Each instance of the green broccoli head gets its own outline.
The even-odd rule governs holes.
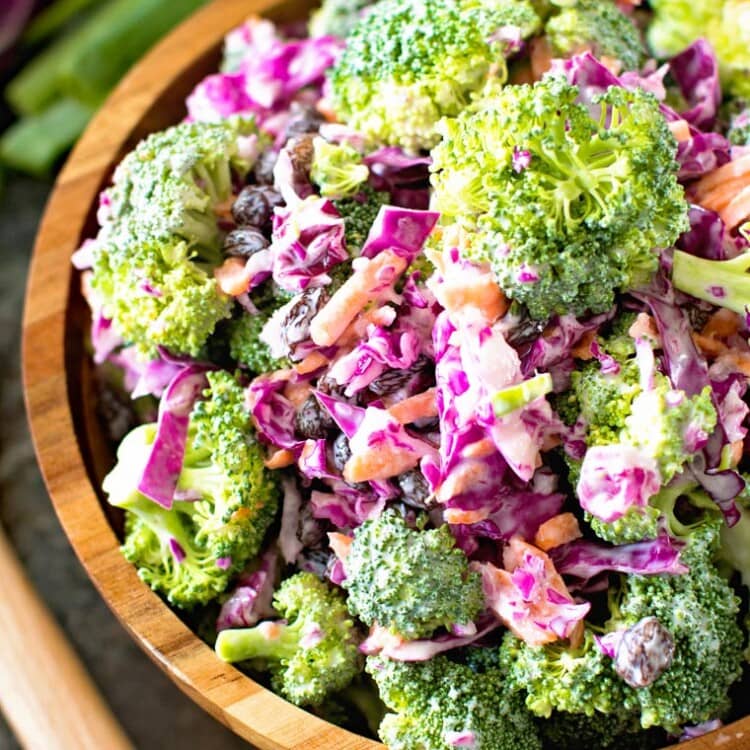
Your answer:
[[[288,366],[288,362],[273,357],[267,344],[260,340],[262,330],[269,318],[268,314],[259,313],[254,315],[250,314],[244,314],[230,322],[229,343],[231,356],[236,362],[257,374],[274,371]]]
[[[371,0],[324,0],[320,8],[311,15],[309,26],[310,37],[335,36],[342,38],[346,38],[359,21],[363,11],[370,6],[376,4]]]
[[[588,50],[597,58],[608,58],[619,62],[623,70],[639,70],[645,57],[645,52],[639,32],[632,20],[620,11],[616,5],[609,0],[579,0],[574,4],[565,6],[547,21],[545,31],[555,57],[566,57]]]
[[[379,731],[381,739],[392,750],[444,750],[458,745],[458,741],[462,739],[478,750],[540,750],[541,744],[537,730],[520,696],[512,691],[500,669],[489,669],[478,674],[468,666],[456,663],[441,654],[428,661],[411,663],[393,661],[378,657],[368,657],[366,668],[377,684],[383,701],[394,713],[386,714]]]
[[[212,274],[198,260],[186,242],[173,240],[150,240],[131,244],[125,249],[109,245],[100,246],[95,254],[92,287],[101,303],[103,314],[112,320],[115,329],[126,342],[133,344],[144,358],[154,358],[162,346],[173,352],[197,356],[219,321],[229,316],[232,302],[219,288]]]
[[[372,140],[401,146],[410,151],[433,147],[439,139],[436,124],[443,116],[454,117],[467,105],[473,92],[478,91],[491,76],[502,81],[507,73],[504,58],[506,43],[497,32],[510,26],[517,27],[524,39],[539,30],[540,21],[530,2],[523,0],[492,2],[484,0],[380,0],[354,28],[347,40],[347,47],[330,74],[333,106],[340,118]]]
[[[688,226],[686,201],[677,179],[676,143],[654,97],[645,91],[612,87],[594,98],[592,108],[600,112],[595,120],[588,107],[578,102],[578,88],[553,75],[535,84],[493,89],[454,119],[441,121],[442,142],[433,150],[433,201],[445,220],[458,222],[473,235],[467,253],[468,259],[490,262],[502,289],[510,298],[526,305],[532,318],[545,319],[553,314],[597,312],[611,309],[616,292],[629,289],[647,280],[658,266],[657,248],[670,246]]]
[[[219,263],[221,238],[214,212],[214,207],[230,198],[233,176],[243,178],[252,166],[259,149],[259,135],[253,119],[230,118],[219,123],[183,123],[150,135],[125,157],[115,172],[112,186],[104,194],[103,222],[99,237],[119,247],[124,251],[134,241],[172,238],[176,235],[196,247],[204,260]]]
[[[368,625],[378,624],[408,639],[428,637],[438,628],[471,623],[485,606],[480,574],[470,571],[465,553],[457,547],[447,525],[434,530],[411,529],[396,512],[390,510],[373,520],[367,521],[356,529],[349,553],[344,562],[346,577],[342,585],[347,591],[349,609]]]
[[[526,707],[536,716],[549,717],[556,711],[593,717],[602,714],[617,714],[624,717],[634,713],[636,704],[631,689],[615,673],[611,660],[596,645],[592,632],[587,629],[582,645],[574,648],[566,642],[560,641],[543,646],[530,646],[509,632],[505,636],[500,649],[501,664],[507,673],[507,680],[513,688],[525,694]]]
[[[696,724],[722,716],[729,708],[728,689],[740,677],[743,657],[743,633],[737,621],[739,600],[725,579],[719,573],[714,563],[717,554],[722,518],[714,517],[694,528],[681,555],[681,561],[688,566],[689,572],[682,575],[624,576],[618,596],[612,605],[613,615],[607,624],[608,630],[631,626],[647,617],[655,617],[671,636],[674,642],[674,657],[667,670],[650,685],[633,690],[639,709],[641,725],[645,727],[658,726],[675,733],[685,724]]]
[[[118,462],[104,480],[103,488],[111,505],[125,510],[125,537],[122,550],[126,558],[137,567],[139,577],[151,587],[165,595],[172,605],[184,608],[206,603],[215,598],[226,589],[233,571],[218,565],[215,553],[203,540],[199,540],[191,502],[176,501],[169,511],[135,490],[137,467],[144,466],[156,436],[156,424],[146,424],[136,428],[125,437],[118,450]]]
[[[608,714],[596,713],[592,716],[559,712],[553,712],[551,716],[539,723],[540,731],[546,747],[562,750],[578,750],[582,748],[597,748],[597,750],[656,750],[665,746],[668,742],[662,731],[643,731],[634,713],[616,713]]]
[[[332,198],[349,198],[355,196],[369,177],[369,168],[364,164],[362,155],[355,149],[346,143],[338,144],[330,143],[323,138],[319,136],[314,139],[314,152],[310,175],[312,182],[317,185],[321,196]]]
[[[380,210],[381,206],[389,204],[391,198],[387,192],[376,191],[366,183],[355,196],[347,198],[334,200],[334,205],[344,221],[346,247],[351,257],[357,257],[360,253],[371,228]],[[337,269],[344,264],[340,264],[332,269],[329,273],[336,273]]]
[[[259,552],[265,533],[275,517],[279,502],[280,491],[275,475],[265,467],[263,450],[254,435],[244,403],[244,391],[228,372],[216,371],[207,374],[210,386],[191,414],[187,448],[178,483],[179,490],[202,496],[193,503],[193,518],[197,528],[197,539],[212,549],[216,557],[234,570],[238,570]]]
[[[319,705],[330,695],[346,687],[361,670],[362,666],[358,645],[358,634],[341,593],[309,572],[300,572],[282,582],[274,597],[274,608],[285,619],[277,622],[265,621],[253,628],[225,630],[219,634],[216,644],[216,652],[223,661],[263,661],[270,671],[273,689],[297,705]]]

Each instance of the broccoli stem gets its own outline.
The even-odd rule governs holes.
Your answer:
[[[216,652],[221,659],[230,663],[255,659],[271,659],[278,661],[292,657],[299,647],[299,637],[290,627],[283,624],[267,621],[253,628],[225,630],[219,633],[215,648]]]
[[[672,282],[674,287],[697,298],[731,310],[739,314],[745,314],[750,303],[750,252],[744,253],[731,260],[718,261],[701,258],[675,249],[672,272]]]

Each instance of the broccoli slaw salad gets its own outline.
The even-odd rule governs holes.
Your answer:
[[[226,660],[318,716],[382,740],[391,750],[657,748],[709,732],[748,712],[740,697],[747,663],[750,560],[750,461],[746,447],[750,365],[750,136],[750,54],[739,44],[740,0],[687,8],[678,0],[651,0],[650,7],[608,0],[327,0],[307,23],[284,28],[254,17],[226,37],[222,71],[203,80],[188,97],[185,121],[145,138],[118,166],[99,203],[99,232],[73,256],[93,318],[91,337],[100,411],[118,458],[102,485],[109,504],[124,511],[123,553],[148,583]]]

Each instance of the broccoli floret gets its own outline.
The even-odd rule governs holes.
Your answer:
[[[723,87],[734,96],[750,96],[750,80],[747,75],[750,68],[750,55],[745,29],[744,15],[746,6],[743,0],[700,0],[694,3],[687,0],[652,0],[650,5],[654,13],[647,32],[647,40],[655,56],[664,58],[674,56],[698,38],[706,38],[716,52]]]
[[[177,487],[181,494],[199,498],[188,502],[175,500],[172,509],[167,510],[137,492],[138,467],[144,467],[156,435],[156,425],[140,426],[126,437],[118,452],[118,463],[104,481],[103,486],[111,504],[123,508],[136,517],[130,524],[124,547],[125,555],[138,566],[140,576],[177,606],[186,607],[209,601],[224,590],[231,576],[259,551],[264,536],[275,516],[279,500],[279,491],[275,476],[264,467],[262,449],[255,439],[244,404],[244,391],[227,372],[207,373],[210,387],[191,412],[186,447]]]
[[[346,38],[361,17],[363,10],[374,4],[371,0],[324,0],[320,8],[311,15],[309,26],[310,37],[335,36],[342,38]]]
[[[593,716],[600,714],[617,714],[623,717],[634,713],[637,704],[632,694],[632,689],[619,678],[613,669],[612,662],[596,645],[592,632],[587,629],[582,644],[575,648],[561,641],[543,646],[530,646],[511,633],[506,633],[500,649],[501,662],[508,675],[507,680],[518,691],[525,691],[525,704],[535,716],[550,717],[554,711]]]
[[[347,47],[330,74],[333,107],[341,119],[373,140],[401,146],[410,151],[432,147],[440,139],[435,126],[442,116],[455,117],[468,103],[472,93],[479,90],[490,77],[504,82],[507,73],[504,61],[506,43],[496,31],[514,25],[525,39],[538,30],[541,21],[528,0],[407,0],[381,0],[356,25],[347,39]]]
[[[217,565],[217,557],[206,541],[197,539],[198,529],[193,518],[192,502],[175,501],[169,511],[135,490],[134,467],[143,466],[149,454],[156,435],[156,424],[146,424],[136,428],[125,437],[118,449],[118,463],[103,481],[103,488],[111,504],[125,510],[125,536],[122,550],[126,559],[137,566],[139,577],[154,589],[163,593],[173,605],[185,608],[207,603],[225,590],[233,572]]]
[[[723,715],[729,708],[728,689],[741,675],[743,634],[737,622],[739,600],[727,582],[718,572],[714,564],[719,544],[720,517],[714,517],[694,528],[681,555],[681,561],[688,566],[689,572],[682,575],[632,575],[623,577],[618,599],[613,605],[613,617],[606,623],[609,630],[631,626],[647,617],[655,617],[671,635],[675,645],[674,657],[668,669],[650,685],[633,691],[639,707],[641,725],[646,728],[657,725],[675,734],[683,724],[697,724]]]
[[[551,750],[578,750],[583,747],[599,750],[654,750],[663,747],[668,743],[664,733],[654,730],[644,731],[633,714],[605,714],[597,713],[593,716],[557,712],[553,712],[551,716],[539,723],[540,729],[545,747]]]
[[[211,270],[221,262],[221,235],[213,209],[231,196],[233,176],[243,177],[252,165],[253,143],[259,136],[252,120],[232,119],[220,123],[183,123],[149,137],[124,159],[115,173],[113,186],[105,192],[100,213],[102,226],[97,239],[92,286],[115,329],[145,357],[154,358],[160,345],[174,352],[196,356],[220,320],[230,315],[231,299],[219,290]]]
[[[383,701],[394,713],[386,714],[379,731],[380,738],[392,750],[447,750],[458,745],[461,738],[477,750],[540,750],[541,746],[537,730],[520,697],[509,688],[500,669],[489,669],[479,675],[467,666],[453,662],[440,654],[429,661],[412,663],[392,661],[378,657],[368,657],[366,668],[377,684]]]
[[[263,660],[270,671],[272,688],[296,705],[316,705],[322,703],[330,694],[345,688],[360,671],[362,666],[358,646],[358,635],[341,593],[309,572],[301,572],[282,582],[274,597],[274,608],[285,620],[275,622],[265,621],[253,628],[224,630],[219,634],[216,644],[216,652],[223,661],[234,662],[252,660]]]
[[[196,356],[214,330],[219,321],[229,316],[232,302],[219,288],[208,267],[198,262],[194,253],[184,241],[152,240],[129,245],[125,251],[109,245],[100,247],[95,254],[92,286],[101,303],[104,315],[112,320],[115,329],[125,341],[134,344],[140,354],[147,358],[156,357],[160,345],[173,352]]]
[[[701,258],[675,249],[672,271],[672,282],[675,288],[694,297],[731,310],[741,315],[745,315],[750,297],[750,252],[743,253],[732,259],[719,261]]]
[[[480,575],[469,570],[466,555],[457,547],[447,525],[434,530],[411,529],[395,511],[389,509],[376,519],[367,521],[355,530],[353,542],[344,563],[346,578],[341,585],[347,590],[349,610],[368,625],[378,624],[408,639],[430,636],[437,628],[472,622],[485,605]]]
[[[343,198],[352,197],[357,194],[361,187],[369,178],[369,168],[362,162],[362,156],[356,149],[345,143],[338,144],[330,143],[321,137],[315,137],[314,142],[314,152],[310,175],[312,182],[317,185],[321,196],[332,198]]]
[[[262,330],[270,316],[259,312],[258,314],[244,314],[230,322],[229,344],[232,358],[256,374],[271,372],[288,366],[288,360],[273,358],[268,345],[259,338]]]
[[[197,248],[207,261],[219,258],[221,238],[213,209],[231,196],[233,174],[242,179],[252,166],[257,148],[247,146],[260,137],[252,119],[231,118],[218,123],[183,123],[153,134],[140,143],[121,163],[115,171],[113,185],[104,194],[100,239],[110,242],[124,252],[133,241],[173,238],[175,234]]]
[[[244,403],[244,391],[229,373],[218,371],[206,374],[210,385],[205,399],[198,402],[191,413],[188,444],[178,484],[180,491],[201,494],[202,499],[193,503],[195,520],[199,527],[198,538],[206,540],[216,552],[217,557],[226,560],[237,570],[259,552],[265,533],[276,515],[280,493],[275,475],[265,468],[263,450],[254,435]]]
[[[608,0],[579,0],[573,5],[563,7],[560,12],[548,20],[545,31],[555,57],[566,57],[588,50],[597,58],[607,58],[618,61],[624,70],[639,70],[645,56],[645,52],[639,32],[632,20],[620,11],[617,6]]]
[[[334,204],[339,213],[344,220],[346,248],[352,258],[359,255],[371,228],[382,206],[390,203],[390,195],[386,192],[376,191],[368,185],[364,185],[358,194],[350,198],[334,200]],[[335,273],[338,266],[331,270]]]
[[[468,259],[490,262],[501,287],[510,298],[526,305],[532,318],[543,320],[554,313],[579,315],[611,309],[616,291],[628,290],[647,280],[658,267],[657,248],[670,246],[687,227],[687,205],[677,178],[676,143],[654,97],[641,89],[630,91],[615,86],[594,97],[592,110],[577,101],[579,90],[561,77],[550,76],[535,84],[492,89],[456,118],[443,120],[439,128],[445,139],[433,150],[433,201],[445,221],[456,221],[468,230],[471,241],[466,251]]]

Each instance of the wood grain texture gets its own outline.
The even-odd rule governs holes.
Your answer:
[[[263,750],[374,750],[383,746],[335,727],[283,701],[229,665],[223,663],[137,577],[134,568],[120,555],[117,539],[94,490],[101,476],[104,440],[90,416],[91,394],[83,342],[87,320],[69,259],[81,240],[95,231],[94,216],[97,196],[118,160],[145,134],[178,121],[184,114],[183,99],[202,76],[216,69],[222,35],[251,13],[264,14],[276,20],[298,18],[313,4],[312,0],[218,0],[181,25],[132,71],[92,122],[61,173],[40,227],[30,271],[24,320],[23,349],[25,393],[35,447],[49,493],[73,548],[111,609],[149,655],[173,678],[180,688],[224,724]],[[679,746],[685,750],[750,750],[750,717],[716,733]]]
[[[0,526],[0,568],[4,587],[0,599],[0,706],[21,745],[28,750],[133,750],[133,746],[115,720],[63,633],[37,595],[16,558],[9,541]]]

